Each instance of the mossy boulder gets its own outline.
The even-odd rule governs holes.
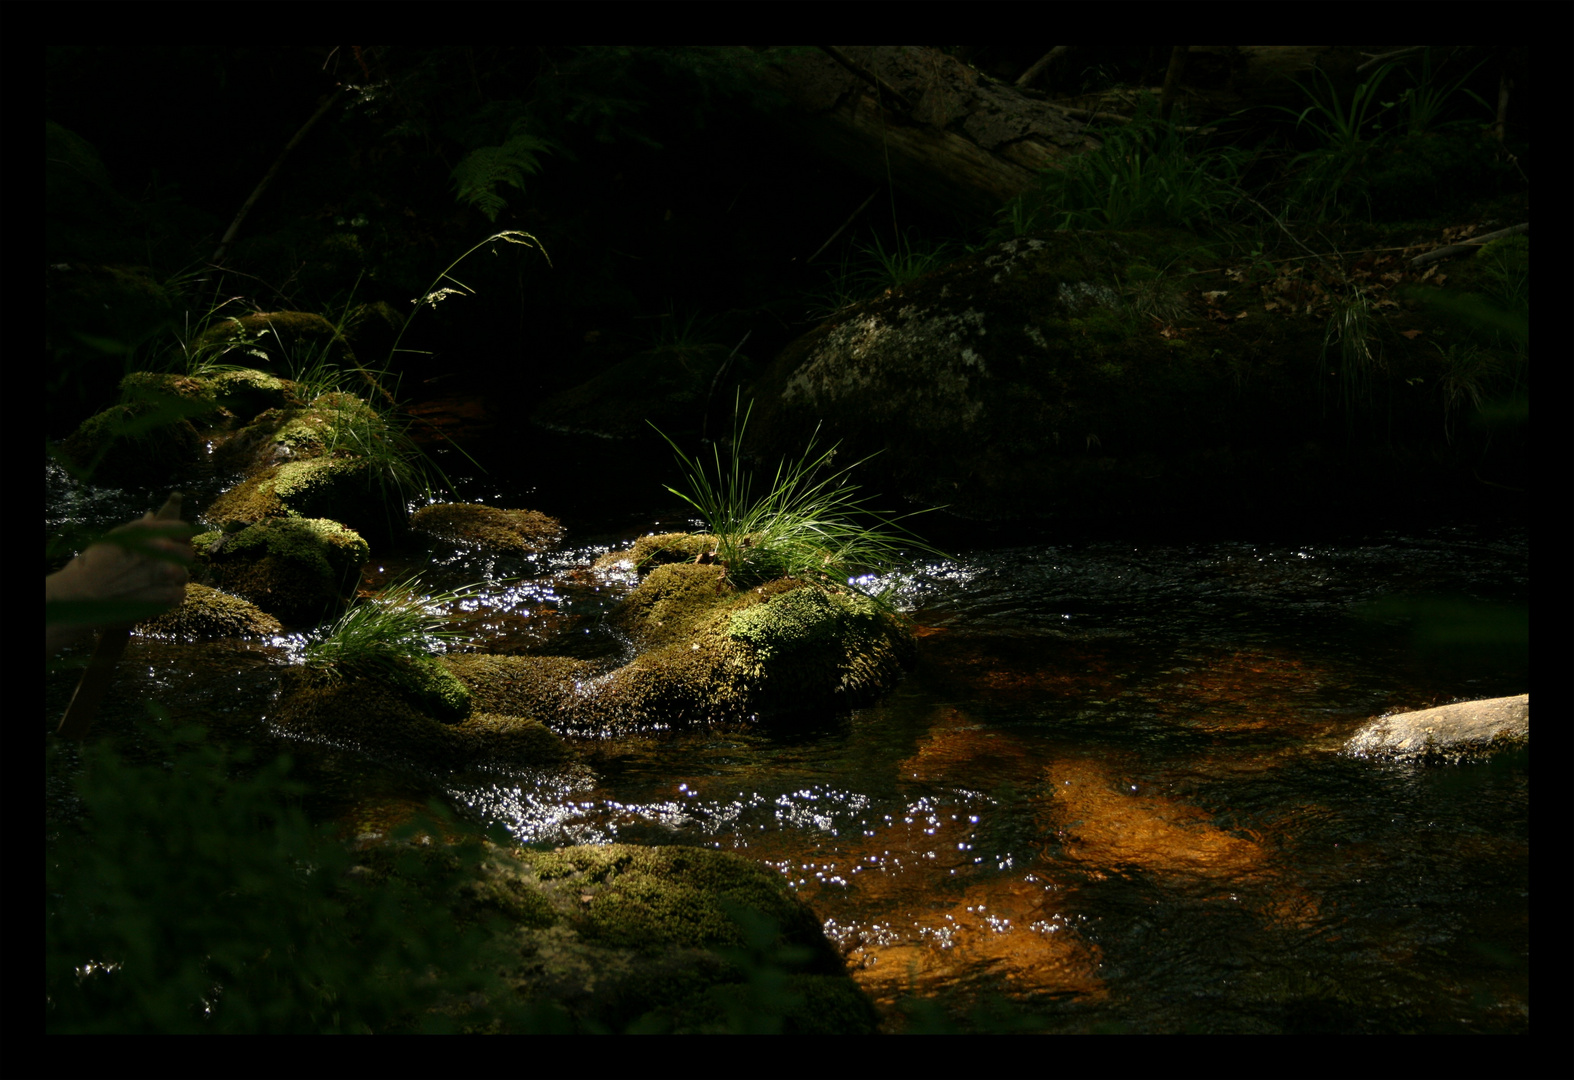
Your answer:
[[[1299,261],[1275,267],[1231,259],[1190,233],[1168,229],[1056,233],[1016,239],[978,251],[901,288],[846,310],[788,345],[757,384],[749,438],[757,454],[799,456],[818,426],[852,458],[876,455],[860,469],[866,483],[965,517],[992,519],[1224,512],[1273,503],[1295,513],[1324,496],[1349,502],[1354,476],[1369,499],[1389,499],[1413,462],[1447,461],[1439,349],[1430,337],[1441,321],[1404,291],[1421,276],[1390,250],[1416,240],[1397,226],[1392,234],[1373,230],[1340,268]]]
[[[376,465],[364,457],[317,457],[274,465],[254,475],[220,495],[209,506],[204,515],[213,521],[258,523],[267,520],[332,516],[359,532],[381,541],[393,533],[397,521],[380,484]]]
[[[475,709],[469,692],[440,659],[406,664],[402,670],[387,669],[335,674],[296,668],[287,673],[274,719],[280,725],[307,736],[428,765],[462,767],[488,764],[541,765],[562,762],[571,756],[560,739],[534,718]]]
[[[610,618],[637,650],[634,659],[610,671],[566,657],[454,657],[450,662],[480,703],[503,709],[526,709],[566,735],[602,737],[842,710],[870,703],[892,687],[917,656],[912,636],[902,620],[855,593],[830,591],[795,579],[782,579],[740,592],[727,584],[719,566],[686,562],[657,565]]]
[[[289,380],[270,373],[254,369],[243,369],[218,373],[207,378],[216,398],[238,417],[249,419],[270,409],[290,407],[298,407],[301,403],[297,397],[296,384]]]
[[[615,844],[540,851],[492,846],[462,904],[478,914],[502,915],[510,965],[503,976],[525,1002],[559,1008],[581,1030],[672,1032],[774,1031],[793,1034],[867,1034],[876,1031],[877,1013],[853,980],[813,912],[793,894],[779,874],[734,854],[689,847],[644,847]]]
[[[188,642],[237,637],[244,638],[267,637],[283,633],[283,629],[279,621],[249,601],[197,583],[187,584],[185,600],[180,606],[154,618],[136,624],[138,633]]]
[[[501,554],[521,556],[539,553],[554,545],[562,538],[563,530],[559,522],[536,511],[499,508],[477,504],[435,504],[423,508],[411,516],[410,525],[413,530],[455,543]]]
[[[578,690],[585,681],[595,676],[598,668],[589,661],[557,656],[503,656],[479,654],[455,654],[444,658],[444,663],[469,689],[474,709],[506,715],[552,717],[571,715],[576,707]]]
[[[188,470],[203,459],[205,442],[212,432],[226,428],[235,418],[218,401],[209,380],[167,373],[132,372],[120,379],[120,402],[84,420],[60,446],[65,458],[100,484],[155,484],[175,473]]]
[[[361,569],[371,554],[368,544],[355,531],[328,519],[272,518],[229,532],[211,531],[192,540],[203,572],[221,589],[246,599],[288,625],[310,625],[337,614],[354,595]]]
[[[609,552],[597,560],[594,569],[604,572],[616,568],[626,568],[642,574],[656,566],[674,562],[705,563],[713,561],[719,538],[708,534],[686,533],[649,534],[638,538],[629,550]]]
[[[912,635],[901,619],[853,592],[832,592],[796,579],[781,579],[739,592],[726,585],[718,567],[677,563],[655,567],[612,618],[642,650],[633,661],[583,686],[581,719],[636,730],[840,711],[869,704],[891,688],[917,657]]]

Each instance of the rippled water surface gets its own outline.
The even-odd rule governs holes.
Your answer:
[[[1362,722],[1380,713],[1527,691],[1528,534],[1518,529],[1444,526],[1293,544],[1243,540],[1174,545],[1101,541],[980,550],[912,569],[901,589],[920,638],[920,666],[879,706],[787,727],[708,731],[593,745],[586,761],[569,768],[436,776],[393,765],[359,765],[358,797],[443,795],[481,822],[503,825],[522,842],[696,844],[740,853],[776,868],[812,906],[896,1031],[910,1022],[972,1030],[1511,1032],[1528,1030],[1528,755],[1433,767],[1348,758],[1339,747]],[[632,532],[536,562],[502,566],[437,552],[451,581],[522,577],[486,592],[468,615],[499,651],[616,658],[622,645],[600,622],[630,583],[595,581],[575,569]],[[122,666],[177,714],[266,713],[269,691],[291,651],[283,646],[181,646],[134,639]],[[381,563],[367,577],[373,585],[405,568]]]
[[[1299,546],[1220,542],[1180,547],[1103,543],[982,551],[916,570],[907,588],[922,645],[921,667],[881,705],[795,729],[714,732],[603,746],[588,768],[550,775],[455,778],[450,796],[527,842],[692,843],[740,852],[777,868],[819,913],[862,981],[900,1027],[904,998],[937,997],[963,1027],[1024,1025],[1046,1030],[1241,1031],[1515,1031],[1528,1027],[1528,759],[1429,768],[1347,758],[1338,749],[1361,722],[1382,712],[1526,691],[1528,670],[1512,639],[1528,590],[1525,535],[1443,528]]]

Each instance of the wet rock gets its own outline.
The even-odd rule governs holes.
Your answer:
[[[1198,497],[1228,508],[1294,489],[1302,476],[1323,477],[1324,408],[1316,392],[1306,393],[1322,357],[1325,320],[1266,301],[1258,292],[1209,275],[1208,250],[1193,237],[1161,228],[1127,232],[1064,232],[1013,240],[979,251],[886,295],[845,309],[783,350],[756,386],[749,453],[798,454],[818,425],[854,459],[878,454],[862,468],[889,490],[969,518],[1016,519],[1119,512],[1194,511]],[[1384,353],[1396,424],[1436,416],[1436,401],[1420,392],[1436,360],[1406,343]]]
[[[351,746],[378,756],[394,756],[423,765],[459,768],[493,764],[540,765],[563,762],[572,756],[560,739],[532,717],[477,708],[473,696],[446,666],[435,660],[426,665],[412,665],[408,672],[371,671],[338,676],[296,668],[286,674],[274,720],[285,728],[340,746]]]
[[[353,596],[362,568],[371,552],[362,536],[333,520],[300,518],[273,518],[229,532],[212,531],[193,538],[200,569],[219,589],[242,597],[288,625],[309,625],[338,613]]]
[[[558,521],[536,511],[498,508],[479,504],[437,504],[422,508],[411,517],[410,524],[413,530],[453,542],[507,555],[531,555],[546,550],[562,539],[563,529]]]
[[[1528,745],[1528,694],[1515,696],[1464,702],[1378,718],[1363,726],[1345,745],[1344,751],[1352,756],[1450,760],[1494,752],[1511,747]]]
[[[754,1030],[788,1033],[874,1033],[878,1019],[872,1005],[855,984],[813,912],[793,894],[779,874],[734,854],[689,847],[644,847],[614,844],[539,851],[490,847],[484,873],[469,895],[469,904],[503,914],[512,924],[507,943],[517,961],[505,976],[524,1000],[554,1003],[580,1025],[614,1031],[712,1032]]]
[[[279,621],[251,602],[200,584],[192,583],[187,586],[185,599],[182,605],[155,618],[138,623],[136,628],[139,633],[189,642],[234,637],[267,637],[283,633],[283,629]]]

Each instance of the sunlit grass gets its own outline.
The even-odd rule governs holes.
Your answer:
[[[897,523],[902,520],[869,509],[849,476],[867,458],[838,469],[831,467],[840,443],[818,450],[818,430],[797,460],[781,460],[768,487],[759,491],[741,459],[741,449],[753,403],[739,414],[735,403],[734,431],[725,460],[720,446],[712,445],[712,463],[687,455],[664,433],[685,474],[688,490],[667,489],[695,508],[717,539],[716,558],[735,587],[741,588],[782,577],[794,577],[835,589],[850,589],[887,604],[891,588],[872,594],[857,579],[886,572],[917,554],[946,557]]]
[[[308,640],[302,653],[306,668],[333,676],[394,669],[406,661],[431,656],[469,642],[469,635],[453,626],[453,618],[443,610],[465,598],[467,590],[425,592],[417,575],[387,586],[378,597],[361,601],[350,608],[337,621]]]

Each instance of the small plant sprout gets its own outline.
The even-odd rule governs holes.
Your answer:
[[[740,415],[735,401],[734,428],[726,462],[714,444],[712,469],[699,457],[688,457],[671,438],[657,430],[673,449],[685,474],[687,490],[667,489],[696,509],[718,541],[714,557],[734,587],[743,588],[778,578],[793,577],[833,590],[851,589],[889,607],[889,590],[871,595],[863,583],[905,561],[913,553],[946,557],[897,523],[901,520],[870,510],[849,478],[853,470],[869,458],[832,471],[831,464],[840,444],[817,450],[818,429],[798,460],[782,460],[767,490],[756,496],[753,479],[741,462],[741,448],[753,402]]]

